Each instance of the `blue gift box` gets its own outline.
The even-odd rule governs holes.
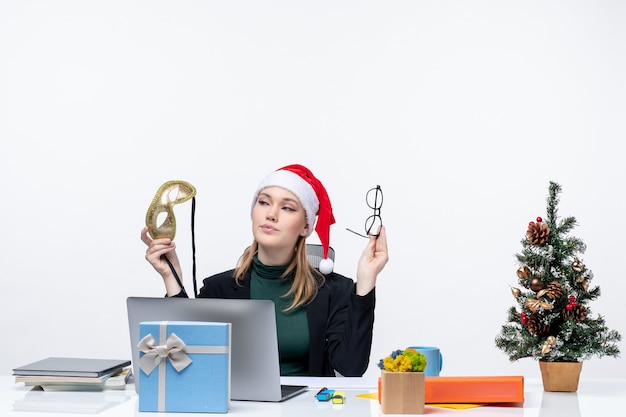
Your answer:
[[[182,412],[227,413],[230,405],[230,355],[231,327],[230,323],[175,321],[140,322],[139,365],[139,412]]]

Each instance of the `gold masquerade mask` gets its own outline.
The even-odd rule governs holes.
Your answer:
[[[146,216],[146,224],[150,236],[154,239],[168,237],[173,240],[176,233],[176,220],[174,215],[173,206],[187,201],[196,195],[196,190],[189,182],[175,180],[166,182],[159,188],[148,209]],[[159,225],[159,217],[162,213],[166,213],[166,216]]]

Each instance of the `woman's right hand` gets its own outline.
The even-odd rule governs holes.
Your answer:
[[[145,226],[141,232],[141,239],[148,247],[146,251],[145,258],[163,278],[169,295],[178,293],[181,289],[176,280],[165,258],[165,255],[175,269],[180,279],[182,279],[182,273],[176,251],[176,247],[174,243],[171,239],[167,238],[152,239],[148,234],[148,230]]]

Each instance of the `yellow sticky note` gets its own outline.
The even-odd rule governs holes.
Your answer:
[[[462,410],[480,407],[486,404],[431,404],[427,403],[426,405],[436,407]],[[374,400],[378,400],[378,393],[376,392],[370,393],[358,394],[354,397],[359,398],[370,399]]]

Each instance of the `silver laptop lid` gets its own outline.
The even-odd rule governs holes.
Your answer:
[[[281,393],[280,375],[274,303],[267,300],[166,298],[128,297],[127,304],[133,368],[137,389],[140,369],[138,367],[139,352],[137,346],[139,339],[139,323],[143,321],[201,321],[232,323],[231,356],[231,400],[280,401],[284,399]]]

